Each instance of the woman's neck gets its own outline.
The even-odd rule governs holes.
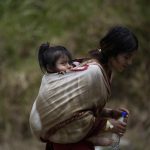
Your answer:
[[[107,76],[110,81],[111,81],[112,73],[112,71],[108,64],[101,64],[106,73]]]
[[[110,65],[109,64],[109,63],[104,64],[99,61],[100,60],[94,59],[92,59],[98,63],[100,63],[104,70],[107,76],[109,81],[111,82],[112,78],[112,70]]]

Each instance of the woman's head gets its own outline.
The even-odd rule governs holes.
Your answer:
[[[45,44],[41,44],[40,49],[39,47],[38,58],[40,67],[43,72],[45,72],[45,71],[49,73],[54,72],[65,71],[70,68],[70,64],[72,59],[71,56],[70,52],[64,47],[62,46],[49,46],[49,44],[47,43],[43,43]]]
[[[115,26],[117,27],[114,27],[100,40],[99,45],[99,52],[98,50],[92,51],[90,52],[92,56],[99,60],[101,63],[106,64],[110,61],[117,59],[119,59],[119,60],[116,61],[116,63],[120,63],[120,59],[121,59],[122,59],[122,55],[125,59],[129,59],[127,63],[129,64],[124,64],[125,66],[129,65],[132,61],[131,59],[135,52],[138,48],[138,41],[136,37],[128,28],[119,26]],[[126,63],[125,61],[124,63]]]

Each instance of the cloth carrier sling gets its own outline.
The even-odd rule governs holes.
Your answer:
[[[38,95],[32,107],[29,120],[31,129],[34,135],[40,139],[41,138],[56,143],[74,143],[79,141],[83,139],[91,130],[95,122],[95,118],[99,116],[100,112],[103,108],[105,106],[106,102],[110,95],[110,85],[105,73],[101,65],[99,64],[88,64],[87,69],[82,71],[72,71],[65,74],[52,73],[50,74],[45,74],[42,79],[41,84]]]

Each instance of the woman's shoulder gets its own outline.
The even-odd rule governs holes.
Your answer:
[[[100,68],[101,70],[102,67],[100,64],[96,59],[85,59],[84,61],[80,62],[78,61],[73,62],[74,65],[76,66],[74,67],[75,69],[72,69],[72,70],[76,70],[76,68],[79,68],[79,71],[80,71],[80,68],[84,67],[83,68],[86,68],[86,69],[83,69],[84,70],[88,69],[89,67],[86,66],[93,66],[93,65],[98,67],[92,67],[92,68]],[[81,70],[82,71],[82,69]],[[77,69],[78,70],[78,69]]]
[[[90,64],[100,65],[98,61],[95,59],[88,59],[84,61],[80,64],[83,65],[87,64],[92,65]]]
[[[92,77],[96,76],[100,76],[98,77],[103,76],[102,69],[101,65],[97,63],[93,62],[92,63],[88,63],[88,67],[89,66],[87,70],[87,74],[92,76]]]
[[[85,64],[89,66],[89,70],[96,71],[97,73],[97,71],[101,72],[103,69],[103,68],[100,63],[96,60],[95,59],[91,59],[89,60],[85,62],[84,61],[84,66]]]

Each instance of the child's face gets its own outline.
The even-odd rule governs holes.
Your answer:
[[[69,60],[67,56],[63,56],[59,58],[56,63],[56,67],[58,71],[67,71],[71,69],[73,67],[69,64]]]

